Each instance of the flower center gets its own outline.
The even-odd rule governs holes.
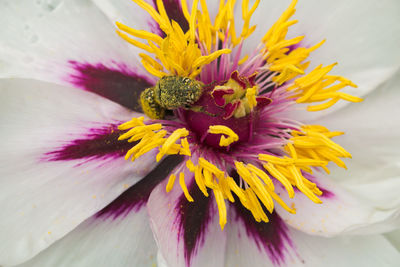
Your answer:
[[[258,87],[254,81],[256,73],[247,78],[239,75],[238,71],[233,71],[228,80],[206,86],[203,90],[202,97],[195,103],[193,108],[182,111],[183,119],[191,130],[197,134],[198,142],[203,143],[214,148],[224,148],[229,151],[230,147],[237,143],[244,143],[252,139],[254,124],[258,118],[258,111],[262,108],[271,103],[271,99],[264,96],[258,96]],[[232,130],[239,138],[228,145],[220,144],[221,138],[224,138],[225,134],[210,132],[210,126],[221,125]]]
[[[304,62],[310,53],[322,45],[323,41],[314,46],[306,48],[299,45],[304,36],[286,39],[287,29],[298,21],[288,19],[295,13],[295,0],[265,35],[251,57],[242,54],[242,46],[255,29],[249,22],[260,1],[256,0],[250,9],[246,0],[242,2],[243,27],[241,33],[237,34],[234,18],[235,0],[220,1],[218,14],[212,23],[205,1],[201,1],[201,11],[197,8],[199,0],[194,0],[190,14],[185,0],[181,1],[183,13],[189,24],[189,30],[185,33],[178,24],[167,17],[162,1],[157,1],[157,10],[145,1],[133,0],[148,12],[158,24],[166,37],[133,29],[118,23],[118,34],[124,39],[147,52],[140,54],[144,68],[160,80],[154,87],[146,89],[141,95],[142,109],[151,120],[145,121],[143,117],[133,119],[119,126],[120,130],[126,131],[119,139],[126,139],[134,145],[127,153],[125,159],[135,159],[154,149],[159,149],[155,160],[159,161],[166,155],[177,154],[184,155],[185,163],[177,167],[170,176],[166,185],[166,192],[171,191],[178,175],[180,186],[188,201],[195,201],[188,190],[185,179],[192,179],[207,198],[212,191],[218,207],[221,229],[227,221],[226,201],[234,202],[236,197],[244,207],[251,211],[256,221],[268,222],[267,211],[273,213],[275,202],[289,212],[295,213],[295,208],[287,206],[276,191],[283,187],[290,198],[294,197],[295,187],[315,203],[323,203],[318,197],[323,194],[312,180],[314,169],[322,169],[329,173],[328,162],[334,162],[340,167],[346,168],[341,158],[352,157],[346,150],[331,140],[343,132],[332,132],[320,125],[304,125],[286,117],[286,111],[297,103],[322,103],[306,107],[308,111],[316,111],[328,108],[340,100],[359,102],[363,100],[339,91],[346,86],[357,86],[344,77],[327,74],[335,65],[319,66],[305,75],[309,62]],[[130,36],[146,40],[147,44],[138,41]]]

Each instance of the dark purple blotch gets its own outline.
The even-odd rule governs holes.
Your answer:
[[[318,180],[317,176],[312,175],[306,172],[302,171],[303,176],[310,181],[314,183],[315,183],[322,193],[322,195],[318,197],[321,197],[319,198],[331,199],[335,197],[335,194],[331,191],[323,187],[318,181]]]
[[[285,262],[285,253],[289,251],[289,247],[293,248],[293,244],[289,235],[289,230],[286,224],[276,212],[270,213],[264,208],[265,215],[267,214],[269,221],[268,223],[256,221],[250,211],[243,206],[238,198],[236,196],[233,205],[236,216],[236,222],[242,222],[246,231],[247,236],[254,241],[260,252],[265,252],[268,256],[274,265],[279,265]],[[235,171],[231,176],[238,181],[238,175]]]
[[[53,151],[47,152],[42,159],[49,161],[63,161],[83,159],[91,160],[91,159],[123,157],[134,144],[126,141],[119,141],[118,138],[122,132],[117,128],[119,124],[111,124],[98,128],[89,129],[87,134],[81,136],[82,138],[73,140]]]
[[[170,19],[178,23],[184,32],[187,32],[189,29],[189,25],[185,17],[184,16],[181,5],[179,0],[163,0],[163,3],[167,14]],[[156,8],[157,12],[158,11],[157,2],[156,0],[153,0],[153,3]],[[165,37],[165,33],[158,29],[158,31],[162,37]]]
[[[115,219],[121,217],[125,217],[131,211],[138,211],[146,204],[149,197],[154,188],[169,175],[172,170],[184,159],[180,156],[174,155],[166,158],[159,164],[149,173],[145,177],[125,191],[117,198],[107,206],[98,212],[95,216],[97,218],[110,218]]]
[[[205,238],[205,232],[209,223],[210,223],[212,210],[210,197],[205,197],[194,182],[188,188],[190,194],[193,198],[195,202],[189,202],[183,194],[178,201],[176,208],[178,211],[178,215],[177,222],[180,226],[180,232],[179,236],[183,236],[185,261],[187,266],[190,266],[191,260],[201,245],[204,244]]]
[[[277,265],[284,263],[285,259],[285,254],[288,250],[288,247],[293,247],[292,242],[289,236],[289,230],[285,223],[276,212],[270,213],[266,212],[269,219],[269,223],[261,222],[256,222],[250,211],[249,211],[242,205],[238,199],[234,203],[236,214],[236,220],[242,222],[246,231],[248,237],[254,241],[260,251],[261,252],[265,252],[273,263]]]
[[[75,86],[97,94],[132,110],[141,112],[141,107],[139,101],[140,93],[147,88],[152,87],[153,83],[144,76],[136,73],[123,64],[114,64],[118,67],[113,68],[106,66],[101,63],[95,64],[84,63],[75,61],[69,61],[69,63],[74,70],[74,73],[67,78],[67,81]]]

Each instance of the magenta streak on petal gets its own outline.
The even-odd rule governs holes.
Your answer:
[[[295,247],[289,235],[289,229],[285,223],[276,212],[270,213],[263,208],[269,219],[268,223],[256,221],[250,211],[243,206],[236,196],[233,204],[235,211],[237,222],[242,222],[248,237],[254,241],[260,252],[265,252],[268,256],[274,265],[279,265],[285,262],[285,253],[289,251],[289,246],[292,250]],[[236,181],[239,178],[237,173],[233,172],[231,175]]]
[[[135,184],[128,189],[112,202],[107,206],[98,212],[95,216],[97,218],[110,218],[114,219],[127,216],[131,211],[138,211],[146,204],[151,192],[160,182],[166,178],[175,167],[177,165],[182,161],[182,157],[174,155],[166,158],[149,173],[145,177]]]
[[[184,16],[181,5],[179,0],[163,0],[163,3],[167,14],[170,19],[178,23],[184,32],[187,32],[189,28],[189,24]],[[163,32],[158,28],[157,31],[162,37],[165,37],[165,33]],[[157,8],[156,0],[153,0],[153,4],[156,8],[157,12],[158,10],[158,6]]]
[[[90,160],[91,159],[123,157],[126,153],[133,145],[133,144],[126,141],[119,141],[118,138],[122,132],[117,129],[117,124],[111,124],[99,128],[89,129],[87,134],[83,135],[81,139],[76,139],[68,142],[68,143],[57,149],[46,153],[43,159],[49,161],[64,161],[82,159]]]
[[[277,265],[284,263],[285,259],[285,254],[288,250],[288,246],[293,248],[292,242],[289,236],[289,230],[285,223],[276,212],[268,213],[269,223],[261,222],[256,222],[250,211],[243,207],[237,198],[233,204],[236,212],[236,220],[242,222],[246,230],[247,236],[255,242],[260,252],[265,252],[273,263]]]
[[[135,111],[141,111],[140,103],[138,101],[141,92],[145,89],[154,85],[146,77],[136,73],[123,64],[117,64],[115,68],[108,67],[100,63],[96,64],[83,63],[75,61],[69,61],[75,72],[68,77],[67,81],[75,86],[97,94],[128,108]]]
[[[318,188],[322,191],[322,195],[318,197],[322,198],[329,199],[335,198],[335,194],[331,191],[325,188],[319,183],[318,182],[318,177],[305,172],[302,172],[303,176],[307,179],[316,184]]]
[[[205,197],[201,191],[198,188],[194,182],[189,187],[189,192],[195,201],[190,203],[183,194],[178,201],[176,206],[178,217],[177,222],[180,226],[180,231],[183,231],[184,251],[185,255],[186,265],[190,266],[192,256],[194,256],[199,248],[204,242],[205,237],[204,235],[211,218],[211,204],[210,197]]]

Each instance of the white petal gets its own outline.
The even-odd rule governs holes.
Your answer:
[[[332,181],[322,173],[318,173],[315,180],[313,180],[324,193],[320,198],[324,202],[321,204],[316,204],[303,194],[297,191],[294,198],[290,199],[282,188],[277,187],[277,190],[284,201],[290,206],[295,206],[296,210],[296,214],[291,214],[284,210],[278,205],[276,207],[278,213],[284,219],[286,223],[299,230],[313,235],[330,236],[347,234],[370,233],[389,231],[397,227],[393,220],[398,220],[398,207],[388,207],[384,209],[369,200],[348,191],[338,184]],[[383,194],[386,192],[379,192]]]
[[[347,266],[396,266],[400,259],[400,255],[396,250],[386,239],[379,235],[338,237],[332,238],[316,237],[292,229],[286,231],[286,243],[279,243],[282,241],[277,236],[275,232],[280,230],[272,220],[269,224],[274,224],[275,228],[263,223],[259,224],[255,223],[260,230],[258,233],[252,232],[252,228],[239,221],[231,221],[227,226],[229,233],[227,243],[226,259],[225,266],[243,267],[248,266],[260,267],[275,266]],[[260,243],[263,237],[256,235],[261,234],[271,242],[265,243]],[[256,238],[260,238],[258,243]]]
[[[345,134],[334,139],[338,143],[346,149],[352,154],[353,158],[347,161],[348,170],[334,169],[331,175],[334,179],[351,182],[355,184],[362,182],[371,182],[398,177],[400,172],[400,152],[398,148],[400,145],[400,141],[398,137],[400,134],[400,127],[396,117],[400,112],[399,100],[400,72],[396,73],[395,77],[375,91],[368,95],[363,102],[350,105],[344,109],[329,116],[324,117],[308,123],[318,123],[327,127],[333,131],[344,131]]]
[[[313,44],[325,38],[326,42],[323,46],[312,54],[312,59],[315,66],[321,63],[327,64],[339,62],[336,72],[353,80],[360,88],[352,91],[360,91],[364,94],[381,82],[385,75],[376,76],[376,81],[367,83],[362,79],[362,73],[382,70],[386,69],[387,73],[392,72],[400,66],[400,53],[397,48],[400,40],[400,29],[398,12],[400,7],[398,1],[388,0],[377,2],[372,0],[342,1],[313,1],[300,2],[297,7],[296,17],[300,20],[293,30],[307,36],[306,44]]]
[[[400,66],[400,52],[398,48],[400,41],[400,19],[398,15],[400,8],[399,2],[395,0],[376,1],[372,0],[342,1],[325,1],[312,0],[308,1],[299,1],[296,7],[296,12],[292,19],[299,19],[298,23],[289,28],[288,38],[302,35],[306,36],[301,45],[308,47],[326,39],[322,47],[311,53],[310,59],[311,63],[309,70],[320,64],[326,65],[337,62],[339,63],[332,73],[341,75],[352,80],[357,84],[358,88],[348,88],[343,91],[359,96],[363,96],[391,77]],[[259,26],[245,45],[247,47],[255,48],[261,38],[290,4],[292,0],[280,1],[262,1],[251,22]],[[346,101],[341,101],[331,108],[322,112],[313,113],[314,116],[320,116],[341,108],[347,105]]]
[[[137,50],[122,39],[115,32],[116,26],[112,24],[96,6],[87,0],[73,0],[69,1],[53,1],[51,6],[48,1],[33,1],[23,4],[17,1],[11,1],[3,3],[0,9],[0,23],[7,26],[0,33],[0,63],[1,72],[0,77],[16,77],[31,78],[63,84],[67,84],[74,72],[74,66],[71,61],[95,65],[100,63],[108,67],[121,68],[135,71],[141,67],[137,58]]]
[[[388,267],[397,266],[400,261],[400,254],[384,237],[379,235],[357,236],[348,236],[329,238],[311,236],[294,230],[292,234],[296,249],[300,257],[305,262],[300,266],[342,266],[346,267],[361,266],[384,266]]]
[[[146,174],[154,164],[151,154],[134,163],[124,161],[121,154],[113,154],[101,153],[97,156],[86,152],[93,151],[88,146],[78,151],[83,157],[75,157],[68,154],[63,158],[57,153],[48,154],[49,152],[66,151],[65,148],[76,147],[76,140],[88,138],[88,134],[93,134],[93,130],[128,119],[137,114],[129,112],[120,106],[91,93],[29,80],[2,80],[0,85],[2,94],[0,108],[0,123],[2,127],[0,148],[2,152],[0,160],[0,219],[0,241],[0,264],[7,265],[16,264],[31,257],[73,229],[77,225],[110,202],[128,187]]]
[[[325,38],[326,42],[323,46],[311,54],[310,59],[312,63],[310,69],[321,63],[325,65],[338,62],[332,73],[340,75],[350,79],[357,84],[359,88],[346,88],[342,91],[361,97],[378,88],[382,83],[391,78],[400,67],[400,52],[397,48],[400,41],[400,19],[398,15],[400,8],[398,1],[387,0],[378,2],[371,0],[366,1],[359,0],[355,1],[309,1],[298,4],[297,17],[300,23],[292,30],[306,35],[305,45],[311,45]],[[341,101],[333,107],[322,112],[314,113],[315,117],[327,114],[347,106],[349,102]]]
[[[163,256],[162,255],[161,251],[159,250],[158,249],[157,258],[157,267],[168,267],[167,263]]]
[[[290,229],[282,219],[276,213],[268,214],[269,222],[267,223],[255,221],[251,213],[239,203],[235,202],[230,210],[230,219],[227,225],[227,235],[226,262],[225,266],[235,266],[239,267],[252,266],[256,267],[273,266],[280,266],[289,262],[291,263],[300,261],[296,257],[296,253]]]
[[[205,198],[195,184],[193,188],[189,187],[189,191],[194,199],[194,203],[189,203],[184,196],[180,187],[176,183],[173,190],[167,194],[165,190],[166,182],[157,186],[151,195],[147,206],[149,212],[151,223],[155,238],[161,254],[159,260],[165,259],[166,266],[183,267],[188,266],[192,267],[213,266],[223,266],[225,249],[226,231],[221,231],[219,224],[218,211],[213,202],[213,197]],[[188,186],[190,181],[186,179]]]
[[[400,79],[398,73],[393,79],[370,94],[366,98],[362,103],[350,105],[342,110],[318,120],[309,122],[323,125],[334,131],[345,131],[345,135],[337,137],[334,140],[350,152],[353,158],[346,161],[348,171],[332,166],[329,179],[340,181],[347,191],[362,200],[379,213],[386,212],[389,216],[384,221],[380,220],[376,221],[373,226],[361,227],[357,232],[384,231],[394,229],[400,222],[400,199],[397,194],[400,189],[400,181],[399,177],[400,169],[400,152],[398,148],[400,144],[400,129],[396,115],[400,114],[399,99],[399,89]]]
[[[32,259],[17,267],[68,267],[72,266],[77,267],[110,267],[140,266],[147,267],[154,266],[156,259],[157,248],[152,235],[147,216],[146,209],[142,208],[139,212],[132,212],[128,216],[115,219],[110,218],[106,219],[93,217],[88,219],[67,235],[42,252]]]
[[[396,247],[400,254],[400,229],[389,233],[385,234],[385,236],[392,244],[392,245]]]

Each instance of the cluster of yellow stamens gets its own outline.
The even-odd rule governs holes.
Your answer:
[[[263,52],[264,57],[269,65],[269,70],[278,73],[272,79],[276,84],[280,85],[295,78],[299,75],[303,75],[310,62],[303,62],[309,55],[312,52],[318,48],[325,42],[324,40],[317,44],[309,48],[299,47],[290,51],[289,47],[299,44],[303,40],[304,36],[300,36],[290,39],[285,39],[289,27],[297,22],[297,20],[289,20],[294,13],[297,0],[294,0],[289,7],[281,16],[262,39],[265,45]],[[325,67],[319,66],[308,74],[295,80],[293,84],[287,89],[295,91],[296,103],[302,103],[321,102],[330,99],[329,101],[321,104],[307,107],[309,111],[319,111],[330,107],[341,99],[352,102],[362,102],[361,98],[355,97],[345,93],[337,91],[347,86],[358,87],[349,80],[340,76],[327,75],[337,63],[335,63]],[[332,85],[338,81],[338,84]],[[326,88],[331,85],[333,86]]]
[[[124,140],[128,139],[128,142],[135,142],[140,141],[128,151],[125,157],[126,160],[132,157],[132,162],[136,159],[155,148],[160,147],[160,150],[156,158],[157,162],[161,160],[164,155],[177,154],[190,156],[191,154],[188,141],[186,137],[189,133],[184,127],[176,130],[166,138],[163,138],[167,135],[167,131],[162,129],[163,127],[161,123],[144,125],[144,117],[133,118],[132,120],[122,124],[117,128],[120,130],[130,130],[121,135],[117,140]],[[175,143],[180,139],[180,145]]]
[[[313,51],[320,47],[325,42],[323,41],[312,47],[308,48],[300,47],[290,51],[290,47],[299,44],[304,38],[304,36],[299,36],[291,39],[285,40],[289,27],[298,22],[297,20],[288,21],[295,12],[295,7],[298,0],[294,0],[285,12],[281,16],[278,20],[263,37],[262,41],[265,45],[264,49],[262,50],[264,58],[269,66],[269,70],[277,72],[277,76],[273,77],[273,81],[279,85],[296,77],[297,75],[304,74],[304,70],[308,67],[309,62],[302,63],[309,55]]]
[[[259,154],[258,159],[262,162],[263,170],[252,164],[245,164],[239,161],[234,162],[235,168],[245,186],[239,186],[236,181],[223,170],[202,157],[196,158],[197,164],[194,164],[188,140],[189,131],[184,128],[177,129],[166,138],[167,133],[159,123],[146,125],[143,117],[139,117],[118,126],[120,130],[128,130],[118,138],[132,143],[141,140],[127,152],[125,159],[132,157],[132,161],[155,148],[160,149],[155,160],[160,161],[165,155],[178,154],[187,156],[186,168],[193,173],[195,182],[204,195],[208,197],[208,189],[213,190],[219,210],[221,229],[226,223],[226,212],[225,199],[234,202],[233,192],[245,207],[250,210],[256,220],[268,222],[268,218],[264,211],[263,206],[271,213],[274,208],[274,200],[290,213],[295,213],[294,208],[289,208],[275,192],[274,179],[280,182],[286,190],[290,198],[294,197],[294,187],[296,187],[309,198],[316,203],[322,203],[318,196],[322,194],[317,185],[304,177],[303,172],[313,173],[311,167],[321,167],[328,171],[326,165],[331,161],[344,168],[344,164],[338,157],[351,157],[349,153],[330,139],[335,136],[341,135],[341,132],[330,132],[326,127],[311,125],[302,127],[300,131],[292,131],[292,137],[282,152],[286,152],[287,156],[280,157],[267,154]],[[227,146],[233,142],[238,140],[238,136],[228,127],[220,125],[209,126],[209,134],[221,134],[220,146]],[[182,170],[179,174],[179,183],[188,201],[194,201],[186,187],[185,174]],[[173,188],[177,175],[173,173],[169,178],[166,188],[167,193]]]
[[[325,127],[318,125],[308,125],[302,127],[300,131],[292,131],[291,134],[293,136],[290,140],[298,158],[302,159],[306,158],[313,159],[321,161],[329,162],[333,162],[340,167],[346,169],[346,165],[344,163],[340,158],[351,158],[351,154],[342,147],[331,140],[332,137],[338,136],[344,134],[343,132],[331,132]],[[329,169],[321,164],[321,167],[328,173],[329,173]],[[285,147],[286,152],[290,152],[289,147]],[[310,168],[305,171],[311,172]]]
[[[236,0],[221,0],[219,3],[219,11],[216,16],[213,23],[209,15],[208,8],[205,0],[200,0],[202,12],[197,10],[196,20],[197,18],[198,41],[203,43],[209,53],[212,49],[212,45],[215,45],[220,39],[223,43],[226,38],[230,38],[230,43],[234,46],[239,44],[253,33],[257,26],[250,26],[250,20],[254,12],[259,4],[260,0],[256,0],[250,10],[249,7],[249,0],[242,1],[242,12],[243,24],[241,33],[238,35],[236,34],[234,16]],[[181,0],[182,8],[185,18],[189,21],[191,17],[188,12],[186,0]],[[192,5],[197,7],[198,1],[194,1]]]
[[[299,103],[309,103],[325,101],[325,100],[330,99],[330,100],[324,103],[307,107],[307,111],[317,111],[329,108],[341,99],[352,102],[362,102],[361,98],[350,95],[343,92],[339,92],[337,91],[347,86],[357,87],[354,83],[347,79],[340,76],[328,75],[326,74],[337,64],[332,64],[325,67],[319,66],[306,75],[295,80],[293,85],[287,89],[296,92],[293,97],[297,97],[296,102]]]
[[[248,163],[237,160],[229,164],[223,161],[212,162],[200,156],[202,151],[194,151],[187,137],[191,134],[186,128],[180,128],[168,133],[160,123],[146,124],[142,116],[120,125],[118,129],[126,131],[118,139],[136,143],[127,153],[125,159],[135,159],[154,149],[159,149],[155,160],[160,161],[165,155],[178,154],[185,156],[186,170],[179,169],[170,175],[166,188],[168,192],[172,190],[178,174],[179,184],[188,201],[196,201],[190,194],[185,181],[185,173],[191,172],[198,187],[205,196],[209,197],[209,190],[213,191],[219,211],[221,229],[226,224],[227,216],[225,200],[235,202],[235,194],[243,206],[250,210],[256,220],[268,222],[268,217],[265,213],[264,208],[270,212],[274,211],[274,201],[290,213],[295,213],[295,209],[287,206],[274,190],[277,182],[282,184],[291,199],[295,196],[294,188],[297,188],[315,203],[321,203],[320,197],[322,193],[315,184],[306,178],[306,173],[312,173],[314,168],[319,167],[329,172],[327,164],[332,161],[342,168],[346,167],[340,158],[351,157],[349,153],[330,139],[343,133],[331,132],[322,126],[312,125],[304,126],[298,131],[292,131],[286,145],[275,154],[258,154]],[[165,39],[153,33],[136,30],[118,23],[119,35],[132,44],[154,55],[154,58],[146,54],[140,54],[143,65],[154,76],[176,75],[194,78],[200,73],[203,67],[225,53],[231,53],[230,49],[219,50],[215,48],[219,41],[228,41],[231,48],[241,43],[254,31],[255,26],[250,27],[250,19],[260,1],[256,0],[253,6],[249,10],[249,0],[242,0],[242,14],[244,22],[241,34],[237,35],[235,31],[234,14],[235,0],[221,0],[217,17],[211,21],[205,0],[198,0],[194,0],[190,14],[185,0],[181,1],[183,13],[189,24],[189,30],[185,33],[177,23],[168,19],[162,0],[157,0],[158,12],[150,5],[143,1],[133,0],[150,14],[166,35]],[[316,111],[330,107],[341,99],[358,103],[362,99],[337,91],[346,86],[357,87],[350,81],[340,76],[327,75],[335,64],[324,67],[319,66],[308,74],[304,75],[309,62],[303,62],[310,53],[322,45],[324,41],[310,48],[299,47],[291,50],[290,46],[297,45],[303,40],[304,35],[287,40],[286,35],[290,26],[298,22],[289,18],[295,13],[296,0],[288,8],[262,39],[264,46],[260,52],[260,57],[266,61],[266,66],[261,68],[273,73],[272,81],[279,86],[288,82],[287,90],[293,93],[292,97],[299,103],[328,102],[309,107],[308,111]],[[207,134],[221,134],[219,145],[224,148],[239,140],[239,136],[228,127],[221,125],[210,125]],[[251,111],[257,104],[258,85],[239,91]],[[237,179],[230,177],[226,170],[233,168],[239,176]],[[146,40],[147,44],[142,43],[123,33]],[[200,1],[202,12],[196,9]],[[233,99],[236,95],[225,96]],[[304,76],[296,79],[299,74]],[[241,62],[247,60],[246,56]]]
[[[144,53],[139,54],[142,59],[142,63],[148,72],[157,77],[162,77],[168,75],[175,75],[193,78],[197,76],[201,71],[203,66],[213,61],[222,54],[231,52],[231,49],[222,49],[206,55],[202,55],[201,51],[196,41],[195,33],[196,31],[196,25],[197,3],[193,4],[192,12],[188,18],[190,30],[185,33],[177,22],[170,20],[166,13],[163,1],[157,0],[158,13],[150,4],[143,1],[137,0],[132,0],[148,12],[159,25],[162,31],[167,35],[163,38],[156,34],[145,31],[134,29],[120,23],[116,23],[120,31],[116,32],[125,40],[137,47],[155,55],[156,59]],[[145,44],[123,33],[125,32],[135,37],[147,40],[148,44]]]

